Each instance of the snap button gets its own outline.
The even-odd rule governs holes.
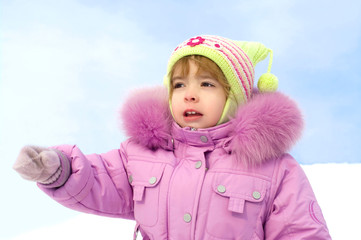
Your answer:
[[[198,169],[202,166],[202,161],[197,161],[195,165],[195,168]]]
[[[261,193],[257,191],[254,191],[252,195],[255,200],[259,200],[261,197]]]
[[[152,184],[152,185],[156,183],[157,179],[156,177],[152,177],[149,179],[149,183]]]
[[[220,185],[217,187],[217,191],[220,193],[222,193],[226,192],[226,187],[224,185]]]
[[[190,222],[192,218],[190,214],[189,213],[185,213],[187,214],[184,214],[183,218],[185,222],[189,223]]]
[[[132,184],[133,179],[132,175],[130,175],[128,179],[130,184],[131,182]]]
[[[201,136],[200,139],[203,143],[207,143],[208,142],[208,138],[205,136]]]

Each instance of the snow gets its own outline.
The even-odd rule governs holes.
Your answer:
[[[331,236],[333,240],[361,240],[361,233],[359,230],[361,211],[361,206],[360,202],[361,196],[361,190],[360,186],[361,180],[361,164],[316,164],[312,165],[303,165],[303,168],[310,181],[328,226]]]
[[[359,184],[361,181],[361,164],[315,164],[313,165],[302,165],[310,181],[323,212],[325,218],[331,235],[333,240],[354,240],[361,239],[361,233],[358,228],[360,223],[359,218],[361,211],[361,204],[359,204],[361,197],[361,192]],[[84,214],[80,214],[75,217],[68,220],[62,223],[48,227],[40,228],[5,240],[44,240],[85,239],[89,240],[102,239],[112,240],[127,239],[132,239],[135,222],[127,220],[108,218]]]

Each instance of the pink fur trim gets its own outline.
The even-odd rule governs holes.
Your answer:
[[[161,147],[163,148],[167,148],[169,139],[171,139],[170,134],[170,130],[172,122],[172,117],[170,113],[168,99],[168,93],[166,87],[158,87],[147,89],[139,90],[130,95],[121,111],[121,117],[123,121],[123,125],[127,135],[129,136],[138,143],[149,148],[154,149]]]
[[[254,94],[253,98],[246,104],[240,107],[233,122],[234,126],[234,131],[231,135],[233,138],[230,144],[230,148],[237,159],[245,164],[249,166],[259,165],[268,159],[278,157],[282,154],[290,150],[293,144],[300,138],[303,127],[303,121],[302,116],[295,102],[279,92],[274,93]]]

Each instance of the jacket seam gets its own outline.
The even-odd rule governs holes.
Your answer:
[[[281,155],[281,156],[276,159],[275,158],[274,173],[273,178],[275,183],[274,185],[275,189],[273,191],[272,201],[270,201],[269,211],[269,215],[268,218],[272,213],[272,207],[274,202],[276,198],[277,190],[278,189],[277,186],[282,186],[282,184],[277,184],[277,177],[280,173],[280,171],[284,168],[281,163],[282,163],[284,156],[285,155]],[[289,237],[289,239],[292,239],[294,232],[292,229],[292,227],[289,223],[287,215],[289,215],[284,212],[289,210],[285,209],[281,212],[282,219],[284,223],[285,226],[290,226],[286,228],[286,232]],[[287,206],[287,204],[285,204],[285,202],[278,200],[279,201],[281,206]],[[281,182],[283,182],[285,176],[283,176]],[[272,186],[271,186],[272,188],[274,187]]]

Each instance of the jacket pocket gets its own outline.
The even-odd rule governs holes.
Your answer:
[[[153,226],[157,223],[159,214],[159,204],[160,184],[163,174],[165,168],[165,164],[161,163],[157,163],[142,161],[129,161],[128,167],[128,171],[129,181],[132,186],[133,190],[134,212],[135,219],[142,225],[147,226]]]
[[[265,199],[270,186],[270,182],[257,177],[237,174],[225,173],[215,173],[212,184],[212,191],[208,216],[207,221],[207,233],[215,239],[251,239],[257,228],[256,224],[263,224],[259,220],[262,208],[265,206]]]

